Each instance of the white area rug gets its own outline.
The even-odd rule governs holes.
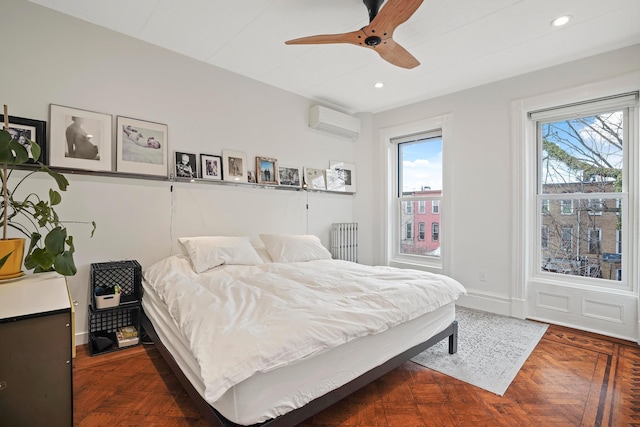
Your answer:
[[[455,314],[458,321],[458,352],[452,355],[448,354],[448,339],[443,340],[436,345],[414,357],[411,361],[502,396],[526,360],[548,328],[546,324],[504,316],[458,306]]]

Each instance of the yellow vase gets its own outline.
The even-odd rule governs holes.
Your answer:
[[[23,275],[22,267],[24,251],[25,239],[23,238],[13,238],[5,240],[0,239],[0,259],[10,253],[12,253],[0,269],[0,280],[15,278]]]

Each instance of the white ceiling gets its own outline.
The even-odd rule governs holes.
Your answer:
[[[368,24],[367,11],[361,0],[37,0],[29,0],[41,5],[257,80],[351,112],[378,112],[622,47],[640,43],[640,0],[425,0],[415,14],[394,32],[394,39],[414,55],[422,64],[411,70],[396,67],[383,60],[372,50],[344,44],[320,45],[284,45],[285,40],[312,35],[354,31]],[[555,28],[550,25],[552,19],[565,13],[574,17],[565,27]],[[383,89],[374,89],[373,84],[379,81],[386,83]]]

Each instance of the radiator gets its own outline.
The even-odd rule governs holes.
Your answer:
[[[358,223],[333,223],[331,227],[331,250],[332,258],[342,260],[357,262],[358,232]]]

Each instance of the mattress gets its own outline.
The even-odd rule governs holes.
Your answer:
[[[229,420],[242,425],[250,425],[271,419],[300,407],[300,402],[305,402],[335,389],[408,349],[426,340],[447,327],[455,319],[455,305],[451,302],[430,312],[377,334],[361,337],[334,348],[324,350],[285,366],[265,372],[259,372],[228,389],[214,402],[209,402],[214,408]],[[188,340],[177,327],[166,307],[151,286],[143,280],[144,293],[142,304],[145,313],[155,328],[156,332],[183,372],[200,395],[205,399],[205,387],[198,362],[189,349]]]

